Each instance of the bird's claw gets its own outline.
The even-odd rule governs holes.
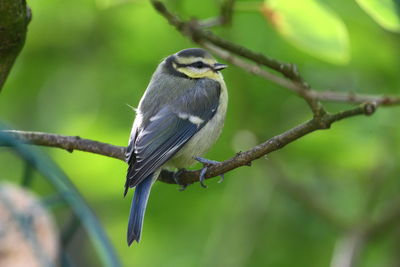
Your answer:
[[[218,183],[222,183],[224,180],[224,173],[220,175],[220,180],[219,178]]]
[[[181,192],[185,190],[186,190],[186,189],[188,185],[184,184],[186,185],[180,185],[180,188],[178,190]]]
[[[220,162],[203,158],[199,157],[194,157],[195,160],[203,164],[203,167],[200,172],[199,179],[200,184],[203,188],[207,188],[207,186],[204,182],[205,180],[205,175],[209,167],[220,163]],[[222,174],[220,175],[221,179],[217,182],[220,183],[224,181],[224,174]]]
[[[221,163],[218,161],[216,161],[203,158],[199,157],[194,157],[195,160],[201,163],[206,166],[210,166],[215,165]]]
[[[204,188],[205,188],[209,187],[204,183],[205,177],[205,175],[207,171],[208,167],[203,167],[201,170],[199,178],[200,185]]]
[[[183,169],[178,169],[178,171],[174,173],[173,178],[176,184],[178,184],[180,186],[179,191],[183,191],[187,188],[188,184],[181,184],[180,179],[179,181],[179,177],[185,170],[186,172],[186,170],[182,168]]]

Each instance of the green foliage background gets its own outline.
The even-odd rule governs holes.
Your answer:
[[[225,183],[218,184],[216,179],[207,181],[209,188],[204,190],[197,183],[181,193],[176,186],[157,183],[153,188],[146,215],[142,242],[129,248],[125,242],[127,220],[132,192],[123,200],[126,165],[121,161],[83,152],[68,153],[57,149],[46,149],[47,153],[62,167],[97,214],[125,266],[328,266],[337,240],[342,233],[287,193],[277,181],[282,176],[306,187],[330,209],[350,223],[361,222],[367,214],[372,220],[382,212],[387,202],[397,197],[400,186],[399,178],[400,142],[399,108],[382,108],[373,116],[352,118],[334,125],[330,130],[313,133],[283,149],[253,163],[252,167],[243,167],[227,173]],[[0,96],[0,118],[17,129],[32,130],[80,136],[118,145],[126,145],[134,115],[128,105],[136,106],[155,68],[162,58],[181,49],[195,46],[177,32],[153,9],[148,1],[78,0],[61,1],[45,0],[29,0],[33,15],[25,45]],[[342,66],[331,65],[302,52],[283,40],[259,12],[235,12],[232,26],[215,29],[217,34],[278,59],[296,63],[306,79],[316,88],[362,93],[399,94],[400,35],[383,30],[354,1],[338,0],[334,4],[326,0],[320,1],[330,6],[343,20],[349,31],[351,62]],[[311,115],[305,103],[297,97],[271,83],[232,66],[223,72],[231,95],[224,132],[219,141],[207,155],[211,159],[224,160],[308,119]],[[398,226],[382,238],[372,240],[362,253],[360,266],[388,266],[399,262],[398,254],[400,233]],[[206,18],[217,14],[219,3],[212,0],[200,1],[167,1],[171,8],[188,18],[192,16]],[[0,153],[1,178],[19,181],[23,170],[22,163],[9,153]],[[96,264],[86,239],[79,237],[73,250],[90,266]],[[33,187],[44,194],[49,190],[42,182],[36,181]],[[330,111],[342,109],[345,105],[329,104]],[[368,203],[373,190],[373,205]]]

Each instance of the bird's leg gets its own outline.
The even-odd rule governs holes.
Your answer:
[[[181,184],[180,179],[179,181],[179,176],[185,171],[187,170],[183,168],[179,168],[181,169],[177,169],[179,170],[173,174],[173,178],[176,184],[180,185],[179,191],[183,191],[187,188],[188,184]]]
[[[206,173],[209,167],[220,163],[220,162],[203,158],[199,157],[194,157],[195,160],[203,164],[203,167],[200,172],[199,182],[203,188],[207,188],[207,185],[204,184],[205,176]],[[224,180],[224,174],[222,174],[220,175],[221,179],[217,182],[220,183]]]

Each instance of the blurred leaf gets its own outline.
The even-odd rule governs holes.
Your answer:
[[[348,33],[346,27],[340,18],[331,10],[314,0],[306,0],[302,1],[290,0],[266,0],[263,5],[261,10],[264,15],[284,38],[285,38],[297,47],[323,60],[337,64],[344,64],[348,62],[349,56]]]
[[[365,12],[370,16],[382,27],[387,30],[396,32],[400,32],[400,18],[399,14],[400,10],[400,0],[355,0]]]

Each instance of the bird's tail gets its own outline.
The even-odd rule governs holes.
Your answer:
[[[127,240],[129,247],[135,239],[139,243],[141,234],[144,216],[153,180],[154,173],[146,178],[140,183],[136,187],[132,201],[131,206],[128,227],[127,236]]]

